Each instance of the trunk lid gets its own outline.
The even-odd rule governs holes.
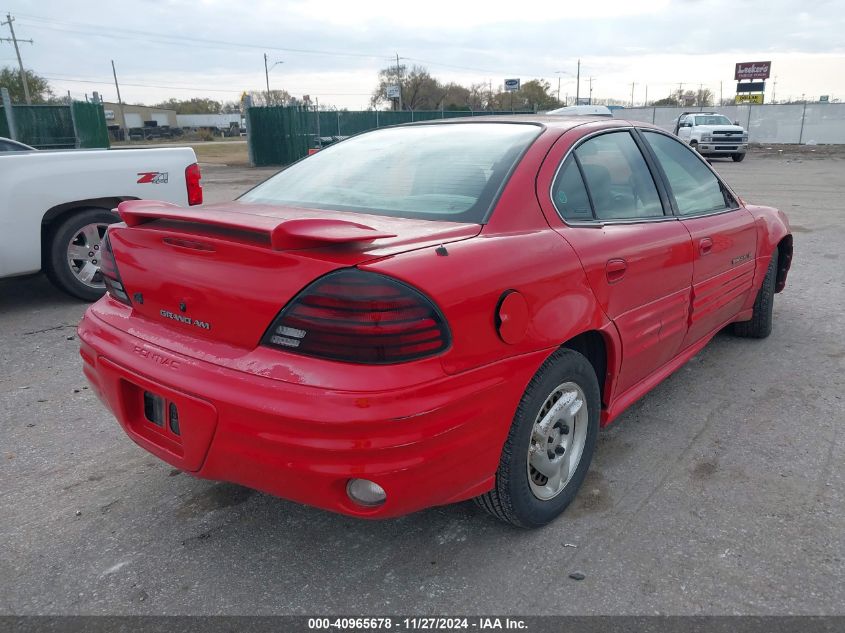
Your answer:
[[[131,201],[120,204],[119,212],[127,227],[111,227],[109,235],[119,274],[133,304],[133,318],[149,319],[185,334],[251,349],[256,346],[276,315],[295,295],[315,279],[334,270],[415,249],[471,238],[479,233],[482,225],[409,219],[355,213],[315,210],[232,202],[190,210],[165,203]]]

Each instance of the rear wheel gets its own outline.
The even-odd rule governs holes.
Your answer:
[[[599,386],[593,367],[583,355],[570,349],[560,349],[545,362],[528,385],[513,420],[509,434],[502,451],[493,489],[477,498],[476,502],[493,516],[517,526],[531,528],[545,525],[561,514],[574,498],[585,477],[593,455],[598,432],[600,405]]]
[[[744,153],[736,153],[732,155],[732,158],[734,162],[742,162],[745,158],[746,154]]]
[[[115,214],[104,209],[88,208],[75,213],[60,223],[53,232],[46,255],[46,272],[53,283],[62,290],[73,296],[88,301],[93,301],[104,295],[105,287],[100,270],[102,240],[109,225],[120,220]]]
[[[775,248],[763,282],[754,303],[752,318],[747,321],[734,323],[732,327],[734,335],[752,338],[766,338],[771,334],[773,319],[773,297],[774,299],[779,252],[778,248]]]

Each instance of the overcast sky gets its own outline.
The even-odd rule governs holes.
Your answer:
[[[586,96],[593,76],[593,97],[630,99],[633,81],[635,101],[658,99],[683,82],[685,88],[710,87],[718,99],[721,81],[725,97],[734,95],[734,62],[772,60],[773,79],[767,82],[767,99],[799,98],[826,94],[845,100],[845,1],[652,0],[557,1],[540,3],[487,0],[483,2],[372,0],[263,1],[197,0],[94,1],[90,0],[0,0],[0,10],[14,14],[17,37],[34,39],[34,45],[20,44],[25,66],[50,79],[55,92],[81,98],[97,89],[107,101],[116,99],[109,60],[115,60],[124,102],[153,103],[171,97],[209,96],[222,101],[238,99],[242,90],[264,90],[263,52],[276,64],[270,74],[271,88],[282,88],[299,97],[307,93],[324,103],[352,109],[366,108],[379,69],[402,57],[402,63],[424,65],[437,78],[465,83],[492,82],[494,89],[506,78],[546,78],[556,90],[561,77],[561,96],[575,94],[576,59],[582,58],[581,96]],[[14,51],[9,43],[0,42],[0,66],[15,64]]]

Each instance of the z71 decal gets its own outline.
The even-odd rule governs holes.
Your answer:
[[[138,172],[139,179],[137,181],[138,184],[168,184],[168,172]]]

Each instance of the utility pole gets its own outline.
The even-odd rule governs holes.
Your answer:
[[[399,62],[399,56],[397,51],[396,56],[397,78],[397,83],[399,90],[398,108],[401,112],[403,109],[402,93],[401,78],[401,72]]]
[[[589,104],[592,105],[592,101],[593,83],[594,78],[592,76],[590,77],[589,78]]]
[[[580,57],[577,62],[576,88],[576,100],[575,105],[579,105],[580,87]]]
[[[121,96],[120,94],[118,81],[117,79],[115,65],[113,60],[111,60],[115,85],[117,94],[120,113],[121,118],[125,137],[124,140],[128,143],[130,141],[127,124],[126,123],[124,110]],[[86,95],[86,102],[87,100],[87,93]]]
[[[719,105],[722,106],[723,104],[723,81],[720,81],[720,96]]]
[[[777,82],[777,76],[775,76],[774,79],[773,83],[772,96],[772,100],[771,98],[772,103],[776,103],[775,98]]]
[[[25,98],[27,105],[31,105],[31,99],[26,75],[18,45],[19,41],[23,42],[34,43],[32,39],[24,40],[18,40],[15,34],[13,24],[15,20],[10,13],[7,13],[7,21],[0,23],[0,26],[4,25],[8,25],[11,33],[11,38],[0,38],[3,41],[9,41],[13,43],[18,61]]]
[[[629,107],[633,107],[634,103],[634,92],[635,84],[636,83],[632,82],[631,99],[631,106]]]
[[[646,83],[645,88],[645,95],[644,106],[647,107],[648,105],[648,86]]]
[[[267,101],[266,105],[269,107],[271,98],[270,93],[269,80],[268,57],[266,53],[264,53],[263,58],[264,58],[265,76],[266,85]]]

